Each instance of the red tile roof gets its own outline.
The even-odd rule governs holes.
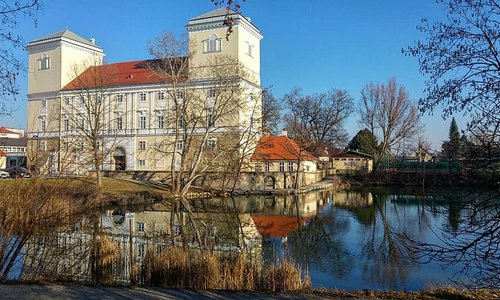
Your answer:
[[[4,127],[0,127],[0,134],[15,134],[19,135],[19,133],[12,131]]]
[[[296,230],[306,222],[306,218],[297,218],[297,216],[270,215],[269,215],[252,215],[252,218],[261,236],[266,237],[284,237]]]
[[[165,82],[165,78],[163,78],[150,69],[160,65],[160,60],[141,60],[139,61],[124,62],[90,67],[84,71],[77,77],[65,86],[62,90],[73,90],[85,88],[106,87],[141,84],[160,83]]]
[[[250,160],[297,160],[299,155],[300,155],[303,160],[312,160],[314,161],[318,159],[309,152],[304,150],[300,151],[300,149],[296,142],[289,138],[285,136],[265,136],[261,137],[255,150]]]

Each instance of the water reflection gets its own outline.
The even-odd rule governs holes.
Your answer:
[[[103,276],[113,282],[141,282],[141,268],[147,253],[160,253],[169,246],[183,247],[187,251],[202,249],[226,253],[237,252],[247,253],[251,259],[265,266],[284,258],[292,258],[310,273],[313,286],[318,287],[350,289],[402,289],[413,290],[425,288],[429,284],[449,284],[449,278],[459,270],[459,265],[444,270],[435,262],[423,265],[416,264],[417,255],[398,238],[402,234],[416,240],[440,243],[432,229],[441,228],[450,232],[456,231],[463,220],[463,208],[455,198],[453,203],[446,195],[425,196],[414,193],[400,193],[384,191],[364,192],[338,192],[323,191],[304,195],[284,196],[259,196],[204,200],[159,203],[143,207],[116,207],[83,216],[71,226],[57,229],[54,233],[31,237],[25,249],[23,277],[28,280],[43,277],[91,281]],[[107,264],[97,264],[95,257],[109,253]]]

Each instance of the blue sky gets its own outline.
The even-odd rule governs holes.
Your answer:
[[[261,47],[262,86],[271,86],[275,96],[280,97],[295,86],[302,87],[305,94],[321,92],[334,88],[346,89],[357,102],[363,85],[372,82],[385,82],[393,76],[408,89],[412,100],[423,96],[424,78],[419,74],[417,60],[400,54],[402,49],[422,37],[416,28],[421,18],[440,19],[444,17],[444,10],[432,0],[407,1],[395,0],[370,1],[366,0],[291,1],[287,0],[246,0],[242,5],[243,15],[251,17],[253,22],[261,31],[264,36]],[[108,63],[149,58],[147,51],[148,40],[166,31],[178,33],[184,32],[187,21],[191,18],[217,8],[208,0],[93,1],[46,0],[38,16],[38,27],[34,27],[33,22],[26,20],[18,28],[27,41],[64,29],[68,29],[86,38],[95,37],[98,45],[104,49]],[[450,120],[443,120],[438,112],[431,116],[426,115],[421,119],[425,125],[426,135],[436,149],[440,149],[441,141],[447,138]],[[1,125],[26,128],[26,99],[27,83],[25,77],[20,82],[22,93],[14,105],[17,110],[12,116],[0,118]],[[353,116],[346,125],[352,136],[360,129],[357,115]],[[461,117],[456,120],[461,130],[466,124]],[[19,50],[18,56],[26,60],[27,53]]]

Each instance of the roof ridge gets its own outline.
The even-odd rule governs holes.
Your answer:
[[[41,41],[57,38],[63,38],[63,37],[74,41],[82,43],[88,46],[92,46],[97,48],[101,48],[100,47],[96,45],[89,40],[81,36],[66,28],[67,29],[61,30],[51,34],[45,35],[39,38],[33,40],[28,43],[29,44]]]
[[[221,7],[209,12],[203,14],[193,18],[189,19],[189,21],[203,19],[216,17],[228,15],[233,15],[238,14],[236,15],[240,15],[242,14],[230,8],[223,6],[225,7]]]

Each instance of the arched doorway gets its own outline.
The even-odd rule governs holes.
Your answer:
[[[266,190],[274,190],[275,188],[275,181],[274,177],[270,176],[267,176],[264,181],[265,189]]]
[[[117,147],[113,152],[113,157],[115,164],[115,170],[126,170],[126,154],[124,149],[120,147]]]

